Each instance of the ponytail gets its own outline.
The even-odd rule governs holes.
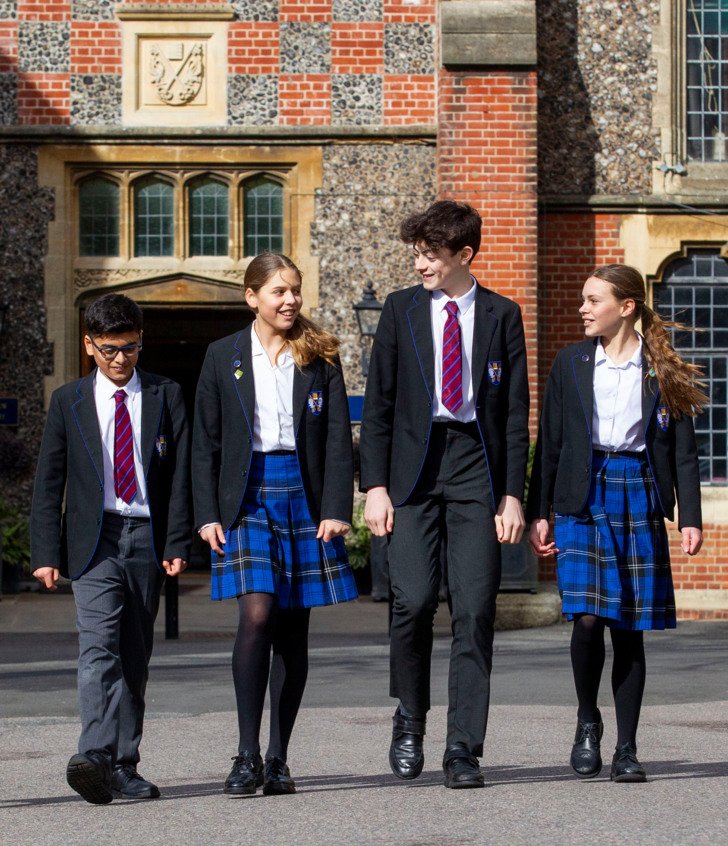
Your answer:
[[[682,324],[665,320],[646,304],[645,284],[640,272],[634,268],[624,264],[613,264],[597,268],[591,275],[612,284],[614,296],[619,300],[632,299],[636,306],[635,314],[641,320],[645,354],[651,370],[657,380],[662,398],[674,417],[695,416],[709,403],[709,398],[703,390],[702,367],[685,361],[673,347],[668,330],[696,331]]]
[[[709,403],[709,397],[702,389],[706,383],[701,379],[703,370],[699,366],[685,361],[672,346],[668,329],[674,329],[680,331],[695,331],[679,323],[664,320],[661,316],[647,305],[643,303],[640,313],[646,356],[658,382],[661,394],[674,417],[694,416]]]

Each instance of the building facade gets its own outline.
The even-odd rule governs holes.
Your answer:
[[[721,255],[728,238],[728,0],[272,0],[210,0],[182,3],[103,0],[0,0],[0,306],[7,305],[7,330],[0,340],[1,398],[17,399],[18,425],[0,427],[3,485],[18,502],[27,502],[49,391],[87,367],[80,344],[83,309],[99,293],[118,289],[145,306],[145,365],[180,380],[190,399],[206,344],[250,318],[242,305],[241,282],[248,260],[263,248],[287,251],[304,271],[304,302],[318,320],[342,338],[347,385],[354,395],[363,391],[362,358],[369,342],[360,337],[352,307],[370,282],[379,297],[415,281],[407,248],[396,239],[402,216],[442,196],[467,200],[483,213],[483,248],[473,270],[483,283],[519,301],[524,313],[531,372],[535,428],[541,390],[556,349],[581,336],[577,312],[581,285],[595,264],[622,260],[637,266],[648,279],[651,299],[663,313],[700,327],[699,334],[678,334],[675,341],[706,368],[713,405],[698,421],[706,524],[705,552],[689,562],[674,544],[675,577],[685,615],[728,616],[727,360],[728,354],[728,264]]]

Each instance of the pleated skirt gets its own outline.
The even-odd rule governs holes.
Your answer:
[[[588,504],[579,516],[555,514],[555,541],[557,549],[557,580],[562,599],[562,613],[571,619],[578,614],[592,614],[602,618],[611,627],[630,630],[666,629],[676,627],[675,601],[666,530],[656,491],[655,483],[646,459],[616,454],[593,455],[592,473]]]

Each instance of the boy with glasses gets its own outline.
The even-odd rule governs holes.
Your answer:
[[[136,368],[142,344],[142,312],[136,303],[121,294],[108,294],[94,301],[86,311],[84,347],[97,366],[89,375],[60,387],[52,395],[38,461],[31,515],[31,565],[35,578],[52,591],[61,573],[72,578],[79,636],[78,688],[82,729],[77,753],[69,761],[66,774],[69,785],[91,804],[106,804],[116,797],[143,799],[159,797],[159,789],[137,773],[145,707],[144,698],[153,641],[153,631],[164,575],[177,576],[187,566],[191,529],[189,504],[188,429],[181,389],[176,383]]]

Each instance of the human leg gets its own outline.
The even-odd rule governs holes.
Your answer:
[[[636,756],[636,737],[646,677],[646,666],[644,648],[643,632],[611,628],[610,632],[614,653],[612,676],[612,685],[617,720],[618,736],[612,767],[611,776],[613,780],[623,782],[639,782],[645,780],[645,771]]]
[[[604,636],[604,620],[588,613],[575,616],[571,641],[571,656],[573,673],[578,702],[578,716],[576,732],[570,759],[570,763],[577,776],[584,778],[593,778],[601,771],[602,763],[600,751],[600,743],[603,731],[603,725],[598,705],[598,693],[605,659]]]

